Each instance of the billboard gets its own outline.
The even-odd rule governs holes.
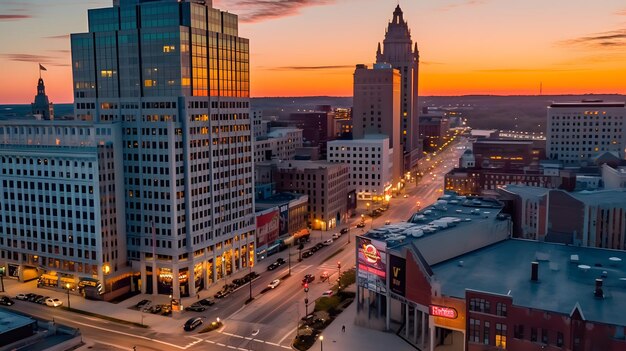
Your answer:
[[[380,293],[386,293],[386,258],[385,250],[386,246],[384,242],[377,241],[361,237],[357,237],[357,241],[358,285]]]
[[[289,206],[290,205],[286,204],[280,206],[279,236],[289,235]]]
[[[261,247],[265,245],[270,244],[274,242],[278,239],[279,227],[279,213],[277,209],[269,213],[257,216],[256,221],[256,229],[257,247]]]
[[[390,290],[394,293],[399,295],[405,298],[406,284],[406,261],[404,258],[392,255],[390,255],[389,264],[389,271],[391,275],[390,280]]]

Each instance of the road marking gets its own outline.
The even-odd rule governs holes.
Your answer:
[[[123,346],[98,340],[89,338],[84,338],[87,340],[89,340],[99,344],[101,344],[114,347],[120,349],[124,350],[127,349],[127,346]]]
[[[216,343],[216,345],[224,347],[227,346],[225,344],[221,343],[217,342],[219,343]]]
[[[133,334],[119,331],[88,324],[69,319],[62,317],[55,317],[55,318],[63,320],[71,321],[72,323],[82,325],[88,327],[118,334],[136,338],[157,342],[162,344],[184,350],[188,348],[188,346],[184,346],[184,347],[174,344],[141,335]]]
[[[297,328],[294,328],[294,329],[290,331],[286,334],[279,340],[278,344],[282,344],[283,341],[288,337],[295,331],[297,331]]]
[[[268,344],[274,346],[280,346],[280,345],[276,343],[268,342],[266,340],[266,344]]]
[[[237,348],[231,345],[227,345],[228,348],[233,349],[237,349]]]

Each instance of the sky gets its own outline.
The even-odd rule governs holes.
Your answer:
[[[382,41],[395,6],[399,3],[420,51],[419,94],[423,96],[482,94],[507,95],[537,95],[541,84],[544,95],[593,93],[604,94],[617,93],[626,94],[626,3],[622,0],[524,0],[240,0],[213,0],[213,6],[239,15],[241,36],[249,38],[251,47],[251,96],[351,96],[353,71],[356,64],[374,62],[377,43]],[[56,103],[73,102],[69,33],[87,32],[87,9],[111,6],[113,0],[0,0],[0,104],[31,103],[35,94],[39,62],[48,69],[43,74],[49,99]]]

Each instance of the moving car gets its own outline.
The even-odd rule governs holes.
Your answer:
[[[50,307],[57,307],[62,305],[64,303],[57,298],[50,298],[50,297],[45,299],[45,304]]]
[[[186,307],[185,310],[187,311],[202,312],[206,310],[206,307],[199,303],[194,303],[191,305]]]
[[[277,287],[280,283],[280,280],[278,279],[273,280],[270,284],[268,284],[269,289],[270,288],[273,289]]]
[[[329,297],[333,295],[333,290],[327,290],[323,292],[322,295],[324,297]]]
[[[203,323],[201,317],[193,317],[195,318],[190,318],[184,325],[184,330],[187,331],[191,331],[193,330]]]
[[[327,280],[329,277],[329,273],[326,271],[325,271],[320,274],[320,279],[323,281]]]
[[[333,239],[331,238],[332,239],[328,239],[323,242],[323,245],[327,246],[332,244],[333,243]]]
[[[279,267],[280,266],[277,262],[273,262],[275,263],[270,264],[267,269],[270,271],[271,271]]]
[[[0,299],[0,303],[1,305],[10,306],[14,304],[14,301],[7,296],[1,296]]]
[[[206,298],[198,301],[199,304],[203,306],[211,306],[215,304],[215,302]]]
[[[278,258],[275,263],[279,264],[277,265],[282,265],[286,263],[286,261],[282,258]]]
[[[310,283],[315,280],[315,276],[311,274],[306,274],[302,280],[302,285],[307,284],[305,283]]]

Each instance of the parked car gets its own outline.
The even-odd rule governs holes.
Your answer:
[[[170,316],[172,313],[172,309],[170,305],[162,305],[161,313],[160,314],[164,316]]]
[[[140,301],[134,306],[139,309],[151,304],[150,300],[145,299]]]
[[[323,245],[327,246],[332,244],[333,243],[333,239],[331,238],[332,239],[328,239],[323,242]]]
[[[199,304],[205,306],[211,306],[215,304],[215,302],[206,298],[198,301]]]
[[[309,250],[313,252],[317,252],[320,248],[316,246],[312,246]]]
[[[303,258],[307,258],[313,255],[314,252],[309,250],[309,251],[304,252],[302,255]]]
[[[38,299],[44,297],[41,295],[36,294],[32,293],[28,293],[30,294],[27,294],[27,301],[31,302],[35,302]]]
[[[342,228],[340,231],[341,234],[345,234],[348,233],[349,229],[350,228]]]
[[[275,263],[279,264],[277,265],[282,265],[286,263],[286,261],[282,258],[278,258]]]
[[[10,306],[14,304],[14,301],[7,296],[1,296],[0,299],[0,303],[1,305]]]
[[[268,284],[269,289],[270,288],[273,289],[277,287],[280,283],[280,280],[278,279],[273,280],[270,284]]]
[[[275,263],[270,264],[267,269],[270,271],[271,271],[279,267],[280,265],[278,263],[274,262]]]
[[[154,305],[151,308],[150,306],[149,312],[153,314],[157,314],[161,312],[163,307],[161,306],[163,305]]]
[[[356,227],[359,228],[363,228],[365,227],[365,223],[363,222],[361,222],[357,224]]]
[[[39,295],[41,297],[39,297],[33,302],[40,304],[46,304],[46,300],[51,297],[47,296],[44,296],[46,297]]]
[[[202,312],[206,310],[206,307],[199,303],[194,303],[191,305],[186,307],[185,310],[187,311]]]
[[[333,295],[333,290],[327,290],[323,292],[322,295],[324,297],[329,297]]]
[[[302,280],[302,285],[307,284],[305,283],[310,283],[315,280],[315,276],[311,274],[306,274]]]
[[[15,296],[15,298],[18,300],[23,300],[23,301],[28,299],[28,295],[23,293],[20,293]]]
[[[214,298],[223,298],[227,296],[230,292],[229,291],[221,290],[214,295]]]
[[[193,330],[203,323],[202,318],[200,317],[193,317],[195,318],[190,318],[184,325],[184,330],[187,331],[191,331]]]
[[[331,236],[333,237],[331,238],[335,240],[340,238],[341,234],[339,233],[335,233]]]
[[[64,303],[57,298],[51,298],[49,297],[45,299],[45,304],[50,307],[58,307],[62,305]]]
[[[387,225],[391,224],[391,221],[390,220],[386,220],[385,223],[385,225]]]
[[[236,286],[240,286],[246,283],[247,282],[243,279],[237,278],[238,279],[233,279],[232,283]]]
[[[324,247],[325,246],[321,243],[319,243],[314,246],[317,247],[317,249],[320,249]]]

